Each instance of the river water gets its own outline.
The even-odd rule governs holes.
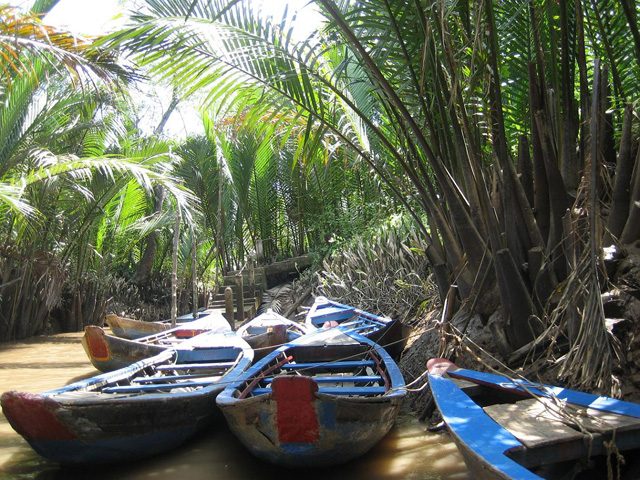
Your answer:
[[[400,416],[393,430],[368,454],[343,466],[310,471],[288,470],[269,465],[253,458],[235,438],[224,424],[220,424],[192,439],[177,450],[154,457],[121,465],[75,468],[65,467],[39,457],[19,435],[13,431],[4,416],[0,416],[0,478],[14,480],[35,479],[39,480],[162,479],[192,480],[197,479],[226,480],[315,480],[348,480],[352,479],[385,480],[407,479],[412,480],[462,480],[470,478],[461,457],[447,433],[430,433],[412,416],[405,414]],[[100,373],[91,366],[80,344],[81,333],[73,333],[34,338],[21,342],[0,344],[0,391],[19,390],[35,393],[57,388],[68,383]]]

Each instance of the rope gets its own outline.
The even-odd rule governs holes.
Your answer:
[[[478,364],[482,365],[490,372],[506,377],[515,385],[519,386],[529,395],[542,404],[544,408],[550,415],[554,416],[562,423],[577,430],[584,435],[587,443],[587,453],[583,462],[588,463],[592,455],[594,438],[593,431],[597,431],[597,426],[609,428],[613,431],[612,439],[608,442],[602,442],[607,450],[607,462],[609,470],[609,480],[614,480],[613,469],[610,459],[610,454],[615,454],[617,459],[618,473],[618,480],[620,479],[620,466],[625,462],[615,443],[615,436],[616,428],[608,422],[591,414],[585,409],[579,408],[571,409],[566,402],[555,396],[551,390],[541,383],[532,382],[511,369],[491,354],[471,340],[451,323],[449,326],[454,332],[444,334],[452,338],[458,346],[466,350]],[[470,345],[494,361],[506,371],[508,375],[497,370],[486,362],[472,349]],[[548,396],[541,396],[532,392],[529,387],[536,388],[544,392]],[[586,419],[597,425],[592,427],[585,424]],[[516,382],[513,378],[519,378],[521,382]]]

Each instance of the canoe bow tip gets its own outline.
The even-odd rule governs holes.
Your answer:
[[[441,375],[448,372],[457,370],[460,368],[452,362],[447,359],[443,358],[433,358],[427,361],[427,369],[430,375]]]

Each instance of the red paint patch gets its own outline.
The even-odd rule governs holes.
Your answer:
[[[202,329],[181,329],[183,330],[178,330],[174,332],[174,336],[177,338],[190,338],[201,334],[207,331],[208,330]]]
[[[85,334],[89,350],[91,355],[95,360],[102,361],[106,361],[110,359],[110,352],[106,341],[104,332],[100,327],[92,326],[87,326],[85,329]]]
[[[315,394],[318,389],[317,383],[312,378],[303,376],[281,376],[275,378],[272,383],[273,397],[277,404],[276,424],[278,431],[280,443],[317,443],[319,435],[318,423],[314,406]]]
[[[56,417],[56,411],[60,408],[59,404],[50,398],[41,395],[12,391],[2,394],[1,401],[3,412],[13,428],[26,439],[43,440],[63,440],[77,438],[74,433]]]

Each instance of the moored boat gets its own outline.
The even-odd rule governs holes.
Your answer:
[[[188,347],[190,339],[205,332],[213,331],[219,333],[230,331],[231,327],[223,315],[218,312],[213,312],[196,320],[165,331],[134,340],[130,340],[109,335],[100,327],[94,326],[85,326],[85,333],[82,339],[82,345],[93,366],[100,371],[107,372],[125,367],[135,362],[155,355],[169,348],[174,348],[184,343],[185,347],[179,347],[180,360],[192,355],[196,361],[200,350],[191,351]]]
[[[431,359],[428,364],[430,386],[438,408],[471,473],[478,479],[529,479],[608,478],[636,479],[640,477],[640,405],[611,398],[509,378],[504,376],[459,368],[447,359]],[[589,471],[582,472],[583,477],[575,477],[588,465]],[[623,454],[625,461],[621,461],[617,454]]]
[[[198,343],[192,347],[205,350],[199,363],[178,363],[178,351],[171,349],[122,369],[80,381],[58,389],[38,394],[13,391],[4,393],[0,400],[4,414],[13,428],[42,456],[58,462],[71,464],[131,460],[171,450],[181,444],[198,431],[212,423],[219,414],[215,404],[215,398],[228,382],[232,381],[252,363],[253,350],[233,332],[206,333],[197,337]]]
[[[259,361],[224,390],[217,400],[231,430],[250,452],[262,460],[288,467],[321,467],[343,463],[365,453],[387,434],[393,425],[405,393],[404,381],[397,365],[383,348],[359,334],[336,327],[309,334],[277,349]]]
[[[394,358],[398,358],[403,351],[410,328],[405,326],[400,322],[389,318],[376,315],[351,306],[339,303],[322,296],[317,296],[306,315],[305,322],[309,329],[330,328],[339,325],[348,327],[384,347]]]
[[[151,322],[123,317],[113,314],[106,314],[105,321],[110,329],[112,334],[118,337],[133,340],[174,328],[171,324],[171,320],[166,320],[155,322]],[[194,318],[193,313],[188,313],[176,318],[176,325],[188,323],[205,317],[214,312],[210,309],[200,309],[197,317]]]
[[[309,329],[306,325],[292,321],[270,309],[264,313],[260,314],[239,327],[237,332],[254,350],[256,360],[261,358],[272,351],[277,347],[294,340],[308,333]]]

